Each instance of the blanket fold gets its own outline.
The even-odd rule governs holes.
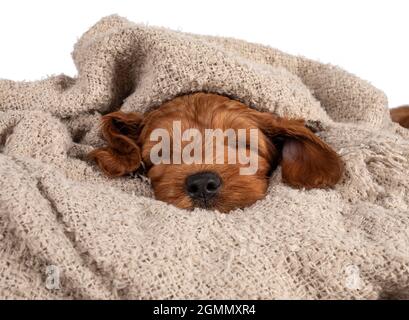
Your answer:
[[[290,55],[269,47],[234,39],[190,34],[132,23],[122,17],[110,16],[101,20],[80,38],[74,48],[73,58],[79,74],[74,78],[61,75],[34,82],[19,82],[0,80],[0,298],[69,299],[214,299],[364,299],[409,298],[409,131],[390,122],[385,94],[365,81],[337,67]],[[279,170],[274,174],[266,198],[245,209],[239,209],[227,215],[201,209],[188,212],[155,200],[146,178],[137,175],[109,180],[85,157],[89,151],[104,144],[99,132],[98,122],[102,114],[116,110],[145,112],[176,96],[197,91],[215,92],[235,98],[254,108],[293,118],[302,118],[319,130],[317,134],[341,154],[346,170],[341,182],[332,190],[296,190],[282,184]]]

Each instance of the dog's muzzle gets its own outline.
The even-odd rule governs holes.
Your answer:
[[[221,179],[216,173],[210,172],[200,172],[189,176],[186,180],[185,184],[187,193],[192,200],[195,205],[201,207],[208,208],[212,206],[218,193],[219,193],[222,183]]]

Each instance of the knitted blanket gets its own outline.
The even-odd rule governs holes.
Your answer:
[[[104,18],[83,35],[75,45],[73,56],[78,72],[75,78],[61,75],[34,82],[0,81],[0,298],[69,299],[214,299],[368,299],[409,298],[409,131],[390,121],[385,94],[368,83],[337,67],[290,55],[269,47],[228,38],[195,35],[133,23],[116,15]],[[104,145],[98,123],[101,115],[119,109],[126,111],[147,111],[178,95],[199,91],[219,93],[239,100],[254,108],[293,118],[304,118],[320,137],[340,154],[345,164],[345,173],[340,183],[332,190],[296,190],[281,183],[280,168],[273,175],[266,198],[249,207],[225,214],[199,209],[185,211],[154,199],[147,179],[137,175],[114,179],[106,178],[86,156],[93,148]]]

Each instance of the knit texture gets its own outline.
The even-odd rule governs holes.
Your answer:
[[[69,299],[170,299],[181,298],[204,299],[362,299],[409,298],[409,131],[390,121],[385,94],[366,82],[337,67],[290,55],[269,47],[233,39],[195,35],[132,23],[118,16],[110,16],[103,19],[82,36],[74,47],[73,58],[79,73],[75,78],[61,75],[30,83],[0,80],[0,298]],[[239,100],[254,108],[293,118],[304,118],[312,129],[340,154],[345,164],[345,173],[340,183],[332,190],[296,190],[281,183],[280,168],[273,175],[266,198],[245,209],[239,209],[227,215],[201,209],[189,212],[155,200],[147,179],[137,175],[115,179],[106,178],[97,167],[86,159],[87,152],[104,144],[99,131],[99,120],[102,114],[117,110],[143,112],[179,95],[199,91],[219,93]],[[45,273],[50,265],[60,271],[59,289],[47,284],[55,273]]]

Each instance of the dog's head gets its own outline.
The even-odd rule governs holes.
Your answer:
[[[106,174],[112,177],[120,176],[136,171],[143,162],[147,175],[151,180],[156,198],[179,207],[188,209],[198,207],[217,209],[221,212],[227,212],[233,209],[250,205],[265,196],[272,171],[281,164],[283,182],[298,188],[324,188],[331,187],[339,181],[342,173],[342,165],[337,153],[305,127],[302,121],[279,118],[269,113],[259,112],[237,101],[216,94],[197,93],[176,98],[164,104],[159,108],[146,114],[116,112],[105,115],[102,120],[102,133],[108,143],[107,147],[95,150],[90,154]]]

